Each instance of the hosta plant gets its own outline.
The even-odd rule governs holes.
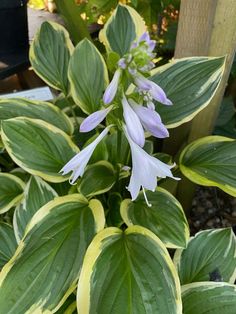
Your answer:
[[[235,313],[236,301],[236,289],[234,285],[236,274],[236,241],[231,229],[205,230],[189,238],[189,228],[181,203],[166,189],[177,184],[183,175],[198,184],[217,186],[232,195],[236,195],[236,142],[228,137],[212,136],[200,139],[184,148],[176,165],[170,156],[162,153],[155,138],[161,139],[169,136],[168,130],[189,121],[209,104],[220,82],[224,68],[224,58],[197,57],[175,60],[160,68],[155,68],[153,51],[155,43],[147,33],[143,19],[130,7],[119,4],[100,34],[100,39],[107,51],[103,56],[92,43],[85,39],[74,48],[67,32],[62,26],[49,22],[43,24],[35,38],[30,51],[31,64],[37,74],[50,86],[61,93],[53,103],[20,99],[0,99],[1,136],[0,211],[3,215],[0,227],[0,313],[8,314],[55,313],[107,314],[134,313],[146,314],[209,313]]]

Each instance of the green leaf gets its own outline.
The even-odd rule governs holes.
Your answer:
[[[77,309],[77,305],[75,300],[73,301],[69,301],[68,299],[63,305],[55,314],[78,314]]]
[[[119,136],[118,132],[114,132],[114,133],[108,135],[105,139],[108,152],[108,160],[113,164],[120,163],[123,165],[127,165],[129,157],[130,148],[127,140],[123,132],[120,134],[121,138],[120,140],[120,144],[117,144],[119,140]],[[118,148],[122,147],[122,150]]]
[[[235,314],[236,304],[236,286],[225,283],[202,282],[200,283],[195,283],[186,285],[182,287],[183,313],[184,314],[220,314],[224,313],[231,314]]]
[[[236,139],[236,113],[233,98],[231,97],[224,97],[222,102],[221,105],[219,113],[216,121],[215,126],[213,133],[213,134],[218,135],[224,136]]]
[[[224,69],[225,57],[188,57],[190,58],[177,59],[163,66],[153,70],[150,79],[163,88],[169,99],[173,102],[173,106],[167,106],[160,104],[156,104],[156,109],[161,116],[164,124],[169,128],[173,128],[178,126],[193,119],[194,116],[209,104],[218,87],[222,77]]]
[[[0,173],[0,214],[1,214],[8,211],[12,207],[17,205],[21,200],[23,196],[23,193],[25,186],[24,182],[21,179],[14,175],[6,173]]]
[[[122,196],[117,192],[111,192],[113,193],[109,193],[107,203],[108,210],[106,216],[106,222],[108,226],[114,226],[119,227],[123,224],[123,220],[120,214],[120,207],[122,200]]]
[[[105,88],[108,83],[108,75],[106,65],[104,60],[102,56],[95,46],[88,40],[84,38],[76,47],[70,61],[69,66],[69,71],[68,73],[71,86],[71,90],[72,96],[76,104],[78,104],[85,113],[89,114],[100,109],[101,105],[100,102],[103,92]]]
[[[48,313],[48,311],[56,312],[74,290],[78,280],[80,270],[87,247],[97,232],[104,228],[105,219],[103,209],[101,204],[97,199],[90,202],[80,195],[76,194],[55,199],[44,206],[36,213],[30,222],[27,227],[26,233],[17,250],[14,256],[5,266],[0,274],[0,296],[1,312],[5,314]]]
[[[65,132],[71,135],[73,132],[73,125],[68,117],[59,109],[55,106],[49,103],[40,101],[36,101],[20,98],[13,98],[11,99],[0,99],[0,121],[22,116],[30,118],[40,119],[47,122],[52,124],[57,127],[61,129]]]
[[[75,293],[73,292],[67,299],[64,303],[60,308],[59,310],[54,313],[56,314],[77,314],[77,310],[76,297]]]
[[[189,236],[189,228],[188,223],[181,205],[171,194],[162,188],[158,187],[155,192],[146,191],[147,197],[152,206],[148,207],[144,198],[143,193],[140,193],[137,199],[133,202],[129,199],[124,200],[121,205],[121,215],[124,221],[128,226],[133,225],[139,225],[145,227],[155,233],[167,247],[172,248],[186,247]]]
[[[224,136],[229,137],[235,139],[236,139],[236,115],[230,119],[225,125],[215,127],[214,131],[212,132],[216,135]]]
[[[47,21],[42,24],[40,29],[36,35],[30,49],[30,61],[32,66],[34,70],[47,84],[56,89],[61,91],[65,94],[68,94],[69,84],[67,75],[69,60],[73,50],[73,46],[69,38],[68,32],[60,25],[56,23]]]
[[[68,193],[71,187],[72,187],[70,183],[68,182],[70,181],[64,181],[66,182],[56,183],[50,183],[50,184],[52,187],[58,194],[60,196],[68,195]]]
[[[143,148],[149,155],[152,155],[153,153],[154,148],[154,144],[153,141],[149,140],[146,140]]]
[[[194,237],[190,239],[186,249],[176,251],[174,260],[179,272],[179,277],[182,285],[194,282],[207,281],[223,281],[231,283],[234,283],[236,276],[236,239],[230,227],[226,229],[206,230],[197,233]]]
[[[236,140],[225,137],[217,136],[209,136],[197,140],[188,145],[182,152],[180,158],[180,169],[185,176],[190,180],[198,184],[206,186],[216,186],[232,196],[236,196]]]
[[[116,53],[112,51],[108,53],[106,61],[107,65],[108,68],[110,72],[115,72],[117,68],[117,64],[120,58],[120,56]]]
[[[118,314],[142,313],[143,314],[181,314],[182,310],[179,281],[176,271],[168,253],[162,242],[151,231],[139,226],[128,227],[124,232],[117,228],[108,228],[99,233],[93,240],[86,253],[79,281],[77,292],[77,305],[79,313],[88,314],[92,313],[103,314],[113,313]]]
[[[144,21],[140,15],[132,8],[128,6],[119,4],[116,9],[106,23],[104,28],[100,31],[99,36],[100,41],[105,45],[108,51],[113,51],[117,53],[122,56],[128,52],[133,41],[142,35],[146,30]]]
[[[83,175],[79,184],[79,192],[86,196],[86,197],[90,197],[95,195],[102,194],[110,190],[114,184],[115,182],[115,171],[113,167],[109,162],[105,161],[101,161],[89,166],[88,166],[86,170]]]
[[[88,24],[86,20],[82,19],[81,15],[84,11],[84,6],[82,3],[78,4],[75,0],[54,0],[57,10],[61,16],[62,16],[65,23],[66,29],[68,30],[73,41],[76,44],[85,37],[90,38],[90,34],[87,25]],[[87,2],[86,5],[87,7]]]
[[[232,97],[224,97],[222,101],[219,112],[216,122],[216,126],[222,126],[229,122],[233,116],[234,116],[236,111],[235,110],[234,102]]]
[[[10,174],[12,174],[16,176],[22,180],[22,181],[27,182],[29,180],[30,176],[30,174],[28,173],[23,169],[19,167],[16,167],[10,171]]]
[[[13,228],[9,225],[5,223],[1,222],[0,223],[0,269],[7,263],[14,254],[16,250],[17,246],[16,240],[14,235]]]
[[[105,15],[109,13],[110,11],[116,7],[119,1],[117,0],[89,0],[91,1],[87,2],[87,6],[89,6],[89,9],[93,11],[95,15],[99,16],[99,15],[103,14]]]
[[[34,175],[37,175],[50,182],[62,182],[67,180],[69,176],[62,176],[59,172],[62,168],[78,151],[77,146],[73,143],[68,135],[52,125],[43,121],[19,117],[3,121],[1,134],[6,149],[10,156],[16,164],[28,172]]]
[[[57,194],[50,185],[43,181],[41,178],[32,176],[28,182],[25,189],[24,194],[24,198],[20,205],[16,209],[14,213],[14,218],[13,222],[15,235],[18,242],[22,239],[27,225],[35,213],[44,205],[55,198]]]

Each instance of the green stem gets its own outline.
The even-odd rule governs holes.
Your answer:
[[[116,155],[117,164],[119,160],[120,162],[120,155],[121,147],[122,135],[120,130],[118,130],[117,133],[117,148],[116,146],[117,152],[116,150],[117,156]]]
[[[71,97],[66,96],[67,99],[70,106],[71,112],[75,122],[75,124],[79,131],[80,127],[77,119],[77,117],[74,110],[73,106],[74,104],[70,98]]]
[[[10,171],[10,169],[11,169],[13,164],[8,163],[1,155],[0,157],[0,165],[4,166],[4,167]]]
[[[120,173],[120,167],[119,163],[120,159],[121,143],[121,131],[119,130],[117,130],[117,140],[116,155],[117,153],[116,158],[116,174],[117,172],[116,179],[116,185],[118,192],[120,189],[119,179]]]
[[[86,21],[82,19],[81,14],[83,12],[81,9],[82,6],[76,4],[74,0],[55,0],[56,5],[59,12],[62,16],[65,21],[68,30],[72,38],[74,43],[76,44],[82,40],[82,39],[87,38],[91,41],[91,38],[87,25]]]

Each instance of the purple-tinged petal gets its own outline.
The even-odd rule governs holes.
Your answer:
[[[133,202],[136,198],[137,198],[141,187],[141,183],[139,181],[138,172],[133,170],[132,171],[129,184],[127,188],[131,195],[132,199]]]
[[[180,178],[174,178],[170,170],[174,165],[170,166],[162,162],[156,158],[151,156],[147,153],[133,141],[128,132],[127,126],[124,126],[124,131],[127,139],[129,143],[131,149],[132,161],[132,171],[130,181],[128,186],[128,190],[130,191],[133,201],[137,198],[139,191],[141,187],[148,190],[154,191],[157,185],[157,177],[163,178],[170,177],[177,180]]]
[[[129,73],[133,76],[135,76],[137,72],[137,69],[135,68],[133,68],[129,66],[128,69]]]
[[[144,65],[146,66],[139,67],[139,71],[140,71],[144,73],[149,72],[150,68],[149,70],[149,65]]]
[[[172,105],[172,103],[167,97],[163,89],[155,83],[151,81],[149,81],[151,84],[151,88],[149,92],[152,97],[157,101],[163,104],[168,105]]]
[[[129,104],[124,95],[122,100],[123,110],[123,114],[125,122],[126,123],[128,132],[130,136],[133,140],[136,143],[140,146],[143,147],[145,143],[145,137],[143,128],[141,123],[138,117],[134,111]]]
[[[168,106],[170,106],[174,104],[171,102],[172,101],[167,98],[164,104]]]
[[[152,88],[151,81],[150,81],[146,78],[143,76],[139,74],[138,74],[134,76],[134,82],[137,87],[141,90],[145,91],[149,91]]]
[[[148,48],[149,52],[152,52],[154,49],[156,45],[156,41],[154,40],[150,40],[148,43]]]
[[[149,63],[149,68],[150,70],[154,68],[155,67],[155,63],[151,61]]]
[[[137,48],[138,44],[137,42],[133,42],[131,45],[130,50]]]
[[[83,175],[85,168],[95,149],[98,144],[107,134],[111,126],[109,126],[103,130],[100,134],[92,143],[87,146],[80,152],[73,157],[60,171],[63,175],[67,174],[72,171],[72,174],[70,179],[70,183],[73,184],[77,179],[79,177]]]
[[[109,112],[110,112],[113,107],[114,106],[109,106],[108,108],[97,111],[91,114],[86,118],[83,121],[80,126],[80,132],[88,132],[92,130],[98,126],[105,118]]]
[[[138,70],[145,73],[145,72],[149,72],[152,68],[153,70],[153,66],[154,68],[155,66],[153,62],[149,62],[149,63],[143,66],[138,68]]]
[[[155,110],[155,106],[153,102],[152,101],[148,101],[147,103],[147,107],[152,110]]]
[[[122,69],[126,69],[127,66],[125,58],[121,58],[118,62],[118,66]]]
[[[154,136],[158,138],[164,138],[169,136],[169,132],[168,131],[162,122],[161,119],[160,115],[155,111],[137,104],[131,99],[129,99],[129,103],[130,103],[133,109],[138,116],[144,128]]]
[[[117,92],[119,82],[121,73],[121,70],[119,69],[117,69],[113,76],[112,80],[106,89],[104,94],[103,96],[103,100],[105,104],[107,104],[111,103],[115,96]]]
[[[169,137],[169,133],[167,129],[163,123],[161,123],[159,124],[154,126],[152,125],[144,125],[144,128],[154,136],[158,138],[164,138]]]
[[[150,37],[148,32],[144,32],[139,38],[138,41],[139,43],[143,41],[148,42],[150,41]]]

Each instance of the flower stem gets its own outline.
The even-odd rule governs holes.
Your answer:
[[[116,150],[117,156],[116,155],[117,164],[120,160],[120,155],[121,147],[122,135],[120,130],[117,130],[117,145]]]
[[[67,97],[68,102],[70,106],[71,112],[75,122],[75,124],[79,131],[80,127],[77,119],[75,112],[73,108],[73,103],[71,99],[69,98],[71,97]]]
[[[116,178],[116,185],[119,192],[120,189],[119,179],[120,173],[120,164],[119,166],[120,158],[121,142],[121,137],[122,135],[120,130],[118,128],[117,133],[117,141],[116,145],[117,143],[116,152],[116,169],[117,173]]]

